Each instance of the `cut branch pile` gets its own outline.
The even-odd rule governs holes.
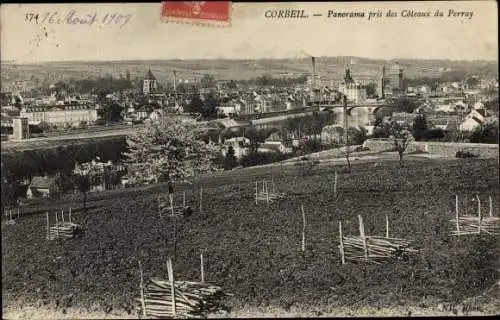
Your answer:
[[[272,192],[270,192],[268,188],[267,182],[266,180],[262,180],[262,190],[259,191],[259,184],[256,180],[255,185],[255,202],[257,205],[258,201],[265,201],[268,203],[271,201],[277,200],[285,198],[285,194],[276,191],[275,185],[273,180],[271,180],[272,186]]]
[[[69,222],[64,222],[64,214],[62,210],[61,213],[62,222],[58,221],[58,215],[56,211],[55,218],[56,222],[54,226],[50,226],[49,215],[46,211],[47,225],[47,231],[46,240],[54,240],[62,238],[73,238],[77,235],[85,233],[84,232],[83,228],[79,225],[71,222],[71,209],[70,207],[69,216]]]
[[[460,216],[459,211],[458,202],[459,204],[458,195],[456,197],[455,219],[449,219],[450,223],[454,229],[450,234],[459,236],[463,235],[482,234],[494,235],[498,235],[500,230],[500,218],[493,216],[492,209],[492,199],[490,195],[489,199],[489,217],[482,217],[481,208],[481,202],[479,196],[476,196],[478,215],[476,216],[468,215]]]
[[[216,311],[221,307],[217,301],[223,296],[220,287],[204,283],[181,281],[174,281],[175,305],[176,317],[201,317],[208,312]],[[169,281],[164,281],[157,279],[151,279],[145,289],[144,299],[147,317],[174,317],[171,289]],[[135,301],[141,302],[140,297]],[[142,313],[142,306],[140,310]]]
[[[476,216],[461,216],[458,221],[459,225],[459,230],[453,230],[451,235],[459,235],[478,234],[483,233],[493,235],[497,235],[500,230],[500,221],[499,217],[488,217],[480,219]],[[456,225],[456,219],[451,219],[450,221],[454,228]]]
[[[155,278],[151,279],[144,289],[141,287],[141,298],[134,299],[141,305],[137,309],[147,318],[200,318],[205,317],[206,313],[219,310],[224,307],[218,302],[223,296],[221,288],[211,284],[197,282],[183,281],[173,281],[173,272],[169,266],[169,281],[165,281]],[[166,265],[171,266],[171,264]]]
[[[339,247],[343,265],[346,260],[371,262],[374,263],[379,264],[392,258],[397,257],[405,253],[419,252],[418,250],[411,247],[412,245],[412,241],[400,238],[392,238],[388,236],[388,218],[386,218],[387,224],[386,237],[380,236],[365,236],[364,227],[362,217],[358,215],[360,226],[360,236],[343,236],[341,222],[339,222],[340,238],[340,243]]]
[[[187,216],[192,213],[192,209],[188,206],[186,206],[185,193],[184,193],[182,206],[174,206],[173,194],[170,194],[168,199],[163,198],[159,196],[157,197],[158,211],[160,217],[164,215],[183,216]]]
[[[15,210],[13,209],[5,209],[6,224],[8,225],[12,225],[16,224],[15,219],[13,219],[13,214]],[[17,209],[17,219],[19,219],[20,214],[20,210],[18,207]]]
[[[366,240],[367,260],[374,263],[380,263],[384,260],[394,257],[404,252],[416,252],[419,250],[412,249],[411,246],[412,242],[408,240],[397,238],[389,238],[373,236],[367,236]],[[364,242],[363,237],[351,236],[343,238],[345,259],[350,260],[365,260],[365,255]]]

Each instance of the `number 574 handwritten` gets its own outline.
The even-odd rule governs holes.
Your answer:
[[[38,22],[39,16],[38,12],[37,14],[31,13],[26,13],[25,17],[25,21],[32,22],[34,19],[37,23]]]

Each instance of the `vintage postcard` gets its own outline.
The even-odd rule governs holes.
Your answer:
[[[161,1],[154,3],[1,4],[0,11],[1,103],[1,175],[2,315],[5,319],[199,318],[495,315],[499,313],[499,158],[498,3],[491,1],[291,2]]]

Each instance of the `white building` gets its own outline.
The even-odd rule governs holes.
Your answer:
[[[230,146],[231,147],[233,148],[235,157],[238,159],[248,154],[249,150],[248,145],[250,144],[250,140],[248,138],[244,137],[236,137],[234,138],[228,139],[224,141],[224,146],[222,149],[222,156],[226,156]]]
[[[461,131],[472,131],[486,122],[491,118],[491,114],[490,116],[485,109],[473,109],[467,116],[464,121],[460,124],[459,129]]]
[[[42,107],[31,107],[22,109],[20,113],[20,117],[27,118],[30,125],[31,124],[37,125],[43,122],[52,125],[63,125],[67,124],[74,125],[78,125],[82,122],[90,123],[96,121],[98,118],[98,114],[96,108],[90,106],[80,105],[75,105],[73,106],[64,106]]]
[[[157,89],[157,80],[155,76],[153,74],[149,68],[147,76],[143,81],[143,93],[145,94],[149,94],[155,92]]]

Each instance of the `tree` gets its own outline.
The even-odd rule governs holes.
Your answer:
[[[392,103],[393,110],[396,112],[402,112],[411,113],[417,108],[417,104],[413,101],[407,98],[402,97],[404,98],[399,98],[394,100]]]
[[[499,128],[498,123],[487,123],[489,124],[482,125],[475,128],[471,134],[470,139],[470,143],[482,143],[499,144]]]
[[[213,117],[217,115],[217,107],[219,104],[219,102],[215,96],[215,93],[211,91],[212,92],[209,92],[206,98],[203,102],[203,106],[202,113],[203,117],[207,118],[208,117]]]
[[[428,130],[428,126],[426,117],[424,114],[420,114],[414,119],[413,126],[413,135],[416,141],[420,141],[424,139],[425,137],[426,131]]]
[[[87,173],[83,173],[81,174],[75,174],[73,178],[74,182],[78,189],[83,195],[84,197],[83,202],[84,200],[84,210],[86,213],[87,209],[86,205],[87,203],[87,194],[90,190],[90,181],[89,174]]]
[[[213,162],[220,150],[214,143],[206,143],[201,139],[206,128],[196,124],[184,122],[178,119],[166,118],[162,122],[149,124],[141,130],[127,136],[127,143],[130,151],[125,153],[127,163],[131,164],[131,172],[128,173],[131,184],[153,182],[182,180],[196,174],[217,170]]]
[[[204,74],[200,80],[200,86],[203,88],[211,88],[215,87],[216,82],[214,77],[208,74]]]
[[[102,118],[107,122],[117,122],[122,120],[122,113],[124,109],[121,105],[115,102],[113,102],[106,104],[103,108],[103,114]]]
[[[203,102],[200,98],[199,95],[194,95],[187,106],[185,107],[185,111],[191,113],[195,113],[202,114],[203,112]]]
[[[394,121],[388,124],[389,138],[393,141],[395,149],[398,152],[399,156],[400,165],[403,166],[403,156],[408,146],[414,139],[410,131],[405,127],[401,125]]]
[[[235,168],[237,165],[238,167],[238,161],[235,155],[235,151],[233,147],[232,146],[228,146],[230,147],[228,148],[224,162],[224,169],[229,170]]]
[[[372,97],[376,96],[377,93],[376,92],[377,85],[374,83],[369,83],[369,84],[365,86],[366,93],[367,97]]]

